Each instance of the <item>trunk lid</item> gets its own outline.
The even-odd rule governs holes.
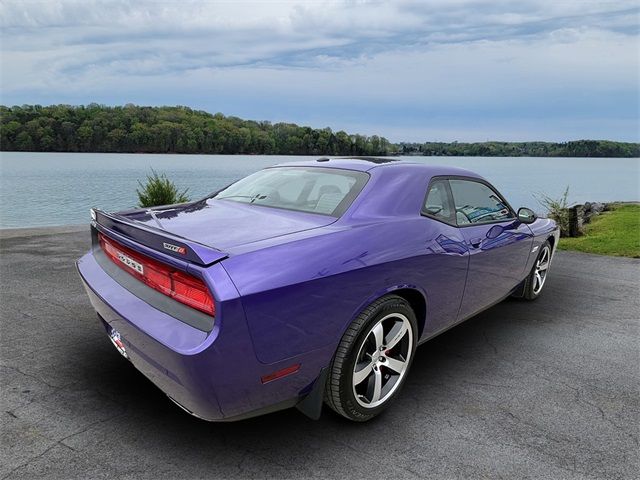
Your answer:
[[[136,228],[151,232],[160,237],[172,238],[188,244],[210,259],[220,256],[224,257],[236,247],[250,243],[269,239],[325,226],[337,221],[335,217],[246,204],[227,200],[206,199],[195,203],[129,211],[110,216],[128,224],[128,235],[137,240]]]
[[[212,264],[227,257],[228,254],[217,249],[201,244],[144,224],[133,221],[119,214],[111,214],[92,208],[93,225],[96,230],[119,242],[121,237],[172,256],[184,261],[189,261],[204,266]],[[94,246],[98,237],[94,236]]]

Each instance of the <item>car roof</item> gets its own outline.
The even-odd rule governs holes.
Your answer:
[[[445,175],[456,175],[482,178],[481,176],[472,171],[456,167],[432,164],[414,161],[410,161],[391,157],[375,157],[352,156],[348,157],[323,157],[313,160],[303,160],[278,164],[273,167],[314,167],[344,169],[368,172],[376,170],[380,171],[390,169],[414,170],[418,173],[430,176]]]

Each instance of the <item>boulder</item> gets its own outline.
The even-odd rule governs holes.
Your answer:
[[[577,204],[573,206],[568,209],[569,214],[568,229],[567,236],[572,237],[579,237],[582,233],[582,227],[584,220],[584,205]]]

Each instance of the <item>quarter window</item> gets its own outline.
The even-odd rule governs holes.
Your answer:
[[[447,180],[434,180],[430,185],[423,208],[423,213],[434,218],[445,222],[452,223],[454,218],[453,213],[453,209],[450,200],[447,182]]]
[[[451,179],[449,181],[454,200],[457,224],[462,225],[502,221],[513,218],[512,212],[499,195],[493,189],[482,183],[469,180]]]

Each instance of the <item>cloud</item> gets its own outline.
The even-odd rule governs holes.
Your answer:
[[[494,139],[523,133],[523,127],[545,119],[545,129],[534,128],[524,131],[552,136],[554,130],[547,127],[557,121],[556,136],[571,135],[638,139],[638,21],[640,9],[631,1],[604,2],[600,1],[562,2],[541,0],[503,1],[276,1],[208,1],[157,2],[19,1],[5,0],[0,6],[0,25],[2,29],[1,83],[3,103],[38,102],[187,104],[196,107],[258,118],[306,122],[343,128],[357,127],[403,139],[403,131],[428,136],[436,132],[462,139],[484,134]]]

